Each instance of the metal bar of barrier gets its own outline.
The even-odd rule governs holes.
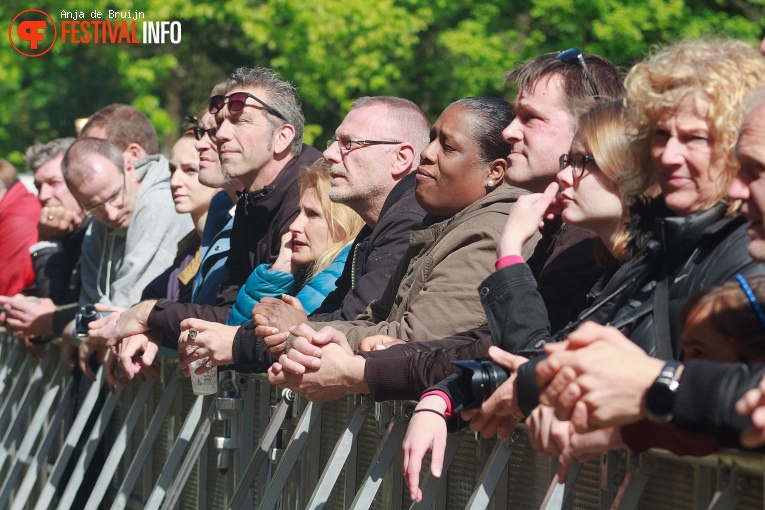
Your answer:
[[[358,440],[358,435],[371,407],[368,401],[362,400],[356,407],[345,429],[336,443],[325,468],[309,501],[306,508],[319,510],[324,507],[351,451],[353,444]]]
[[[268,451],[276,436],[286,416],[287,412],[294,401],[294,394],[288,390],[284,390],[282,396],[270,421],[258,445],[237,485],[232,499],[229,505],[229,510],[235,510],[240,508],[257,474],[268,457]]]
[[[123,510],[127,505],[129,497],[152,448],[163,423],[171,408],[171,404],[175,398],[180,385],[180,381],[183,376],[180,370],[176,369],[168,385],[164,390],[162,397],[150,422],[143,439],[137,449],[129,467],[125,474],[110,510]]]
[[[351,505],[351,510],[355,510],[368,509],[372,504],[384,476],[388,469],[393,458],[398,450],[400,450],[407,424],[400,417],[394,416],[389,423],[385,434],[380,442],[364,480]]]
[[[1,409],[7,427],[0,429],[3,435],[0,447],[0,472],[4,477],[0,486],[0,508],[19,510],[33,506],[43,509],[57,503],[61,466],[68,464],[77,438],[74,430],[69,430],[64,443],[52,467],[46,467],[46,458],[56,457],[54,446],[61,439],[60,428],[70,412],[76,391],[71,382],[63,379],[67,367],[59,365],[51,378],[53,357],[48,360],[49,366],[36,366],[24,355],[25,350],[18,338],[0,336],[4,363],[0,365]],[[566,485],[551,484],[540,507],[549,510],[571,506],[570,498],[577,506],[591,508],[636,508],[638,504],[652,507],[658,494],[681,487],[680,497],[687,496],[685,502],[696,508],[724,509],[738,507],[749,509],[762,507],[762,476],[764,461],[760,454],[737,451],[724,451],[717,455],[699,459],[679,458],[663,451],[651,451],[639,456],[632,456],[625,475],[623,454],[620,462],[607,459],[598,464],[589,464],[576,481],[571,471]],[[384,454],[377,450],[361,488],[355,493],[354,473],[346,472],[356,459],[347,452],[354,450],[366,416],[356,408],[336,443],[308,503],[308,509],[324,508],[342,472],[346,468],[345,489],[352,494],[353,508],[364,508],[380,500],[379,490],[383,488],[383,507],[401,505],[394,499],[401,494],[388,486],[400,481],[390,466],[400,446],[400,438],[395,438],[397,425],[400,421],[402,437],[404,429],[400,413],[388,425],[383,437]],[[319,463],[318,456],[299,455],[301,470],[288,470],[288,457],[298,458],[295,442],[297,437],[306,437],[311,428],[307,407],[267,489],[261,496],[261,505],[270,509],[272,500],[300,508],[307,494],[306,487],[316,478],[315,463]],[[495,466],[481,473],[477,479],[478,486],[466,508],[483,508],[493,499],[493,508],[501,510],[517,506],[527,507],[526,503],[509,501],[501,495],[503,487],[507,492],[519,490],[513,485],[500,485],[503,465],[513,457],[512,474],[518,469],[516,456],[526,458],[525,443],[495,446],[488,463]],[[162,474],[170,479],[169,487],[158,503],[165,510],[180,504],[180,498],[197,458],[208,443],[212,423],[208,417],[196,431],[179,468],[170,470],[167,462]],[[259,449],[253,456],[240,449],[242,459],[250,459],[247,469],[241,470],[237,491],[243,503],[255,477],[268,470],[261,469],[267,460],[269,449],[288,412],[289,403],[281,401],[260,440]],[[120,463],[118,449],[123,457],[127,455],[127,444],[120,447],[118,439],[93,490],[103,496],[115,472],[110,459]],[[177,390],[178,379],[172,378],[151,422],[156,424],[155,439],[164,418],[173,408],[170,404]],[[124,495],[124,507],[151,449],[152,439],[142,453],[140,446],[122,482],[130,475],[134,479]],[[473,480],[473,463],[465,464],[466,456],[476,454],[467,447],[456,453],[462,463],[450,467]],[[536,461],[534,472],[528,471],[535,489],[546,483],[549,470]],[[437,487],[439,480],[428,478],[423,484],[423,495],[433,494],[433,502],[445,497],[445,492]],[[74,417],[73,429],[79,428],[93,391],[98,395],[98,385],[91,385],[80,413]],[[455,488],[450,487],[444,509],[465,507],[464,500],[451,497]],[[270,405],[270,395],[266,391],[246,407]],[[127,414],[126,425],[142,397],[140,393]],[[39,394],[40,400],[35,409],[31,407],[31,398]],[[232,486],[217,481],[218,487],[225,485],[225,494],[231,494]],[[214,502],[210,507],[218,508],[225,503],[225,497]],[[253,471],[250,483],[244,483],[247,470]],[[671,501],[655,507],[664,510],[671,508]],[[290,484],[282,483],[286,473],[291,473]],[[200,480],[213,469],[212,464],[206,472],[200,470]],[[194,504],[199,508],[209,508],[202,500]],[[319,439],[315,433],[310,433],[309,443]],[[411,508],[427,508],[428,503],[424,502]],[[457,436],[450,436],[449,441],[457,446]],[[518,448],[514,455],[501,449]],[[614,483],[606,488],[603,481],[612,479]],[[77,462],[83,466],[85,452]],[[48,480],[42,485],[39,479],[47,476]],[[718,482],[717,491],[709,482]],[[524,459],[519,468],[527,469]],[[95,508],[89,499],[88,510]],[[75,491],[72,483],[66,491]],[[381,416],[378,421],[383,422],[388,419]],[[68,386],[62,395],[61,386]],[[507,456],[503,463],[499,455]],[[611,506],[611,494],[616,494]],[[443,474],[451,474],[446,467]],[[300,487],[292,488],[292,481]],[[63,402],[57,403],[60,394]],[[232,477],[238,468],[234,466]],[[432,484],[432,493],[427,489]]]
[[[640,456],[631,456],[630,459],[631,464],[628,470],[623,483],[614,499],[611,510],[627,510],[637,508],[638,503],[648,481],[648,477],[640,463]]]
[[[16,481],[29,461],[34,445],[43,429],[47,417],[60,390],[60,381],[68,367],[61,362],[51,379],[50,384],[44,392],[39,405],[23,438],[9,470],[0,488],[0,508],[7,508],[10,495],[15,486]],[[55,435],[55,429],[52,433],[49,429],[48,434]]]
[[[27,470],[20,486],[16,492],[11,510],[20,510],[26,507],[38,478],[41,473],[39,467],[43,465],[54,444],[59,429],[70,412],[71,408],[75,401],[75,382],[70,378],[65,389],[64,396],[53,417],[44,438]],[[9,482],[0,493],[0,508],[4,508],[13,490],[13,486]]]
[[[478,484],[474,490],[466,506],[466,510],[481,510],[488,507],[491,496],[495,491],[503,471],[511,456],[517,442],[521,437],[516,435],[523,433],[516,429],[508,440],[498,440],[494,447],[490,456],[479,478]]]
[[[85,506],[85,510],[96,510],[101,502],[118,467],[127,445],[128,439],[134,428],[153,389],[155,384],[154,380],[149,379],[142,384],[139,393],[133,401],[130,409],[124,422],[120,428],[116,437],[112,445],[108,456],[92,490],[89,498]]]
[[[114,394],[110,394],[106,399],[91,430],[84,448],[76,463],[74,470],[71,475],[64,491],[60,499],[56,510],[66,510],[70,508],[84,480],[86,472],[96,452],[96,450],[105,432],[109,422],[123,389],[122,387],[117,387]]]
[[[539,510],[562,510],[574,485],[581,469],[581,464],[575,461],[571,465],[565,482],[561,483],[557,474],[554,476]]]
[[[150,510],[159,508],[165,496],[166,491],[177,471],[185,453],[189,445],[194,432],[201,419],[212,415],[215,408],[214,399],[207,399],[212,401],[204,415],[202,413],[205,396],[197,396],[191,409],[185,419],[178,436],[175,441],[173,448],[148,499],[144,508]]]
[[[213,409],[208,410],[199,427],[189,448],[189,453],[180,468],[171,486],[167,491],[162,510],[172,510],[176,504],[199,456],[205,446],[205,443],[210,433],[213,420],[213,410],[216,402],[212,402]]]
[[[25,390],[30,364],[35,363],[29,355],[25,355],[17,374],[13,378],[13,382],[10,390],[0,409],[0,430],[6,430],[11,422],[16,417],[16,406]]]
[[[8,379],[10,378],[14,367],[18,363],[18,359],[27,355],[26,350],[23,343],[16,341],[8,357],[0,368],[0,395],[4,394]]]
[[[233,478],[234,483],[228,497],[233,493],[241,473],[250,462],[253,452],[258,452],[258,441],[265,432],[272,415],[271,396],[275,389],[263,374],[251,374],[246,377],[239,373],[239,379],[245,389],[242,393],[243,404],[242,417],[239,421],[240,433],[240,446],[239,451],[235,458],[240,468]],[[247,493],[261,494],[267,485],[268,479],[266,470],[259,470],[247,487]],[[240,510],[254,510],[254,503],[253,498],[244,498],[239,506]]]
[[[267,489],[257,510],[266,510],[275,508],[279,501],[280,496],[289,476],[297,461],[307,441],[309,433],[321,412],[322,405],[309,402],[303,411],[299,421]]]
[[[19,419],[27,408],[31,409],[35,403],[31,402],[39,397],[36,394],[43,381],[43,377],[48,364],[48,357],[45,357],[41,362],[36,365],[31,375],[21,387],[24,390],[14,414],[18,418],[13,420],[7,429],[0,446],[0,471],[2,471],[12,447],[23,433],[23,429],[26,424],[25,419]]]
[[[431,507],[437,495],[445,474],[448,470],[457,452],[461,440],[461,436],[454,434],[449,434],[447,438],[442,471],[442,477],[435,478],[429,471],[426,478],[421,485],[422,497],[421,503],[412,502],[409,510],[425,510]]]
[[[60,481],[68,462],[71,457],[82,434],[88,420],[96,405],[100,391],[104,381],[104,367],[100,366],[96,376],[96,381],[90,387],[79,411],[67,435],[64,445],[57,458],[52,471],[46,482],[44,487],[35,506],[35,510],[44,510],[48,508],[51,501],[56,492],[56,488]]]
[[[718,478],[718,487],[708,507],[708,510],[731,510],[737,508],[740,498],[740,492],[737,487],[738,479],[738,475],[734,466],[734,469],[728,469],[724,468],[720,470]]]

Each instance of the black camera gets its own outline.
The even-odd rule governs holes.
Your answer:
[[[99,312],[94,305],[88,304],[81,307],[75,318],[75,333],[78,338],[86,338],[89,334],[89,330],[88,325],[92,322],[113,313],[110,311]]]
[[[489,358],[480,358],[473,360],[460,360],[451,362],[462,369],[458,383],[464,398],[453,411],[458,412],[479,407],[496,389],[508,379],[509,373],[505,368],[497,364]]]

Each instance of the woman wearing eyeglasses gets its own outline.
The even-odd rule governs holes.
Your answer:
[[[647,185],[646,181],[625,179],[625,166],[628,160],[628,139],[622,118],[622,102],[615,101],[598,104],[581,117],[569,153],[561,156],[558,183],[550,184],[544,192],[520,197],[510,214],[497,250],[498,258],[497,266],[503,273],[508,291],[502,295],[511,301],[503,301],[504,323],[513,324],[496,342],[506,350],[514,352],[551,337],[546,309],[529,266],[525,264],[521,246],[537,232],[543,218],[559,214],[566,223],[590,229],[598,235],[597,260],[608,268],[601,281],[590,294],[590,301],[600,295],[605,284],[618,286],[629,279],[634,271],[621,269],[621,264],[642,240],[632,240],[628,230],[625,197],[638,195]],[[439,413],[423,412],[412,418],[404,445],[406,479],[415,498],[419,500],[418,478],[420,461],[436,435],[447,433],[444,420],[437,415],[444,411],[445,398],[449,400],[447,408],[453,409],[462,404],[462,395],[454,393],[452,383],[458,376],[453,376],[425,394],[417,410],[431,409]],[[484,342],[476,355],[485,355],[490,343]]]

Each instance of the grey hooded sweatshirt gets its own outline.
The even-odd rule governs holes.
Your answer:
[[[150,282],[172,264],[178,249],[178,242],[194,227],[189,215],[176,213],[170,189],[170,174],[167,159],[161,155],[151,155],[135,161],[134,165],[137,181],[141,183],[137,191],[135,208],[127,229],[115,230],[97,221],[93,221],[84,238],[82,248],[82,287],[79,304],[102,303],[123,307],[128,307],[140,301],[142,291]]]

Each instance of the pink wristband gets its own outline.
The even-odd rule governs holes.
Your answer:
[[[444,391],[440,390],[432,390],[428,391],[421,396],[421,399],[427,396],[439,396],[445,401],[446,405],[446,410],[443,415],[448,419],[452,416],[452,403],[450,398]]]
[[[495,269],[499,270],[505,267],[512,265],[526,262],[522,255],[507,255],[497,259],[495,263]]]

